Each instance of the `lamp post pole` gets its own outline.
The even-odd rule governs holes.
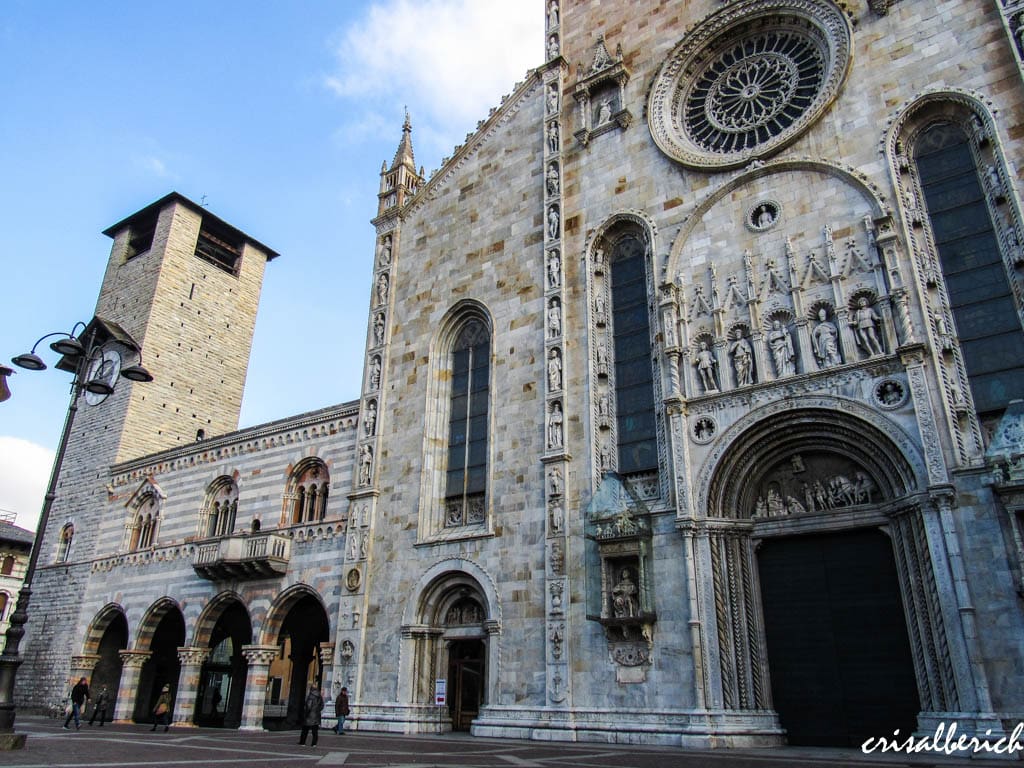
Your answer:
[[[87,339],[84,345],[75,338],[74,331],[81,324],[77,324],[70,334],[49,334],[37,341],[32,352],[13,358],[14,364],[33,370],[43,370],[46,366],[34,353],[35,348],[43,339],[56,335],[68,337],[50,345],[52,349],[70,359],[74,359],[74,374],[67,413],[51,472],[22,586],[6,632],[3,652],[0,656],[0,751],[23,748],[27,735],[14,732],[16,713],[14,694],[17,671],[23,660],[19,654],[19,646],[24,635],[32,589],[32,583],[53,503],[56,497],[59,479],[80,396],[86,391],[102,394],[112,394],[115,381],[87,380],[88,376],[97,372],[88,370],[96,348],[96,331],[94,327],[86,329]],[[124,369],[120,374],[131,380],[141,382],[152,381],[152,376],[139,364]]]

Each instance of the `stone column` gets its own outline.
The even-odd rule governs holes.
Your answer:
[[[341,685],[334,686],[333,671],[335,644],[331,642],[319,644],[319,657],[321,668],[321,687],[324,693],[325,705],[322,714],[323,719],[332,719],[336,717],[334,701],[337,693],[340,689]]]
[[[242,714],[239,730],[262,730],[262,724],[270,664],[279,657],[280,649],[278,645],[242,645],[242,652],[248,663]]]
[[[195,727],[194,716],[201,674],[203,665],[210,655],[210,649],[198,647],[178,647],[177,652],[181,665],[176,695],[173,710],[172,723],[177,726]]]
[[[133,650],[123,650],[119,652],[122,663],[122,671],[114,716],[114,722],[121,723],[132,723],[142,668],[151,656],[150,652]]]

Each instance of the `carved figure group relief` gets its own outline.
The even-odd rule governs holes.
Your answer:
[[[756,485],[760,489],[748,516],[757,519],[780,517],[827,511],[879,501],[879,486],[866,470],[848,459],[833,455],[806,456],[794,453],[787,460],[768,472]]]

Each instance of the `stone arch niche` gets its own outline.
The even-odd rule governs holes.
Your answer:
[[[176,695],[181,667],[178,649],[184,645],[186,637],[186,624],[181,608],[177,601],[165,596],[152,604],[141,621],[137,634],[136,648],[149,654],[142,668],[135,697],[134,720],[138,722],[153,722],[152,711],[164,685],[169,686],[172,697]]]
[[[707,537],[698,547],[698,569],[709,575],[701,595],[706,615],[715,617],[705,636],[708,703],[726,710],[773,711],[777,705],[772,675],[782,668],[778,648],[767,641],[766,618],[778,617],[777,603],[765,604],[765,594],[778,596],[777,579],[766,577],[758,548],[770,545],[777,564],[781,545],[820,541],[858,568],[872,556],[890,573],[889,581],[851,599],[863,600],[864,622],[858,631],[836,636],[841,640],[870,636],[867,617],[885,611],[896,618],[884,640],[901,647],[890,662],[903,681],[901,711],[912,727],[930,713],[957,711],[960,705],[954,658],[946,628],[940,590],[943,555],[927,540],[931,499],[927,497],[924,458],[902,430],[866,406],[829,395],[781,401],[749,413],[723,435],[699,472],[698,487],[704,489],[697,506],[707,511]],[[787,561],[802,578],[811,562]],[[857,732],[857,725],[833,722],[837,732]],[[885,698],[889,687],[879,684],[867,694]],[[860,577],[843,573],[854,586]],[[796,734],[804,723],[788,725]],[[785,682],[785,669],[777,674]]]
[[[322,597],[308,585],[297,585],[280,594],[269,611],[262,633],[262,647],[277,646],[280,650],[276,658],[270,662],[268,673],[269,702],[264,709],[264,727],[271,730],[279,730],[297,726],[302,721],[305,695],[309,685],[314,684],[322,688],[326,682],[328,666],[333,649],[329,644],[331,635],[329,618]]]
[[[464,560],[447,560],[434,566],[421,580],[415,601],[411,601],[402,629],[402,649],[399,676],[400,699],[412,705],[425,707],[438,730],[468,730],[485,706],[496,699],[499,651],[497,639],[500,629],[493,583],[476,565]],[[436,680],[446,680],[447,722],[438,722],[434,702]]]
[[[94,700],[104,687],[108,694],[108,718],[116,711],[118,693],[121,680],[123,663],[120,652],[127,648],[129,639],[129,627],[123,608],[112,602],[99,611],[91,623],[84,642],[83,653],[96,659],[90,681],[90,691]]]
[[[197,622],[192,650],[195,661],[199,662],[198,678],[194,682],[194,723],[202,726],[236,728],[241,724],[245,694],[248,664],[242,649],[252,642],[253,634],[249,612],[239,595],[230,592],[219,595],[207,605]]]

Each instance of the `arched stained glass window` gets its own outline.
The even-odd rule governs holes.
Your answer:
[[[488,414],[490,359],[490,332],[481,320],[472,318],[461,329],[451,350],[451,382],[445,487],[445,527],[480,523],[484,521],[485,511],[488,441]]]
[[[656,416],[654,399],[652,357],[645,263],[646,247],[639,237],[629,234],[615,243],[610,264],[618,458],[618,472],[626,474],[657,470]]]
[[[967,134],[956,124],[944,122],[927,127],[914,144],[914,158],[947,291],[976,409],[982,415],[998,413],[1005,408],[1009,400],[1024,392],[1024,335],[1000,250],[988,202]]]

